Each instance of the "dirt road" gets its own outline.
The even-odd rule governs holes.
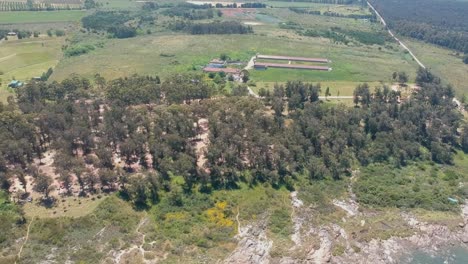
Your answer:
[[[404,49],[409,52],[409,53],[413,58],[419,65],[420,67],[425,68],[426,68],[422,63],[407,46],[394,35],[392,31],[388,28],[387,24],[383,18],[377,10],[367,1],[368,6],[372,9],[381,22],[387,30],[388,32],[400,45]]]

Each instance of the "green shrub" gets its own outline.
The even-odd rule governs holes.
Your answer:
[[[65,55],[69,57],[82,55],[88,53],[96,48],[92,45],[86,44],[84,45],[78,45],[67,48],[64,53],[65,53]]]

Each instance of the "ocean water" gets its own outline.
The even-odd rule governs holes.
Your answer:
[[[404,257],[401,261],[401,263],[408,264],[468,264],[468,248],[464,247],[452,247],[444,250],[439,251],[434,254],[421,251],[415,251],[410,255]]]

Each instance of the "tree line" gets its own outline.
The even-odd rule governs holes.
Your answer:
[[[129,12],[118,11],[98,11],[90,15],[83,17],[81,21],[84,28],[88,30],[105,31],[115,38],[130,38],[136,36],[136,28],[126,25],[129,20],[133,19]]]
[[[215,15],[219,17],[223,16],[222,15],[222,13],[219,9],[216,13],[213,9],[193,9],[192,7],[184,5],[178,5],[178,6],[164,10],[162,14],[172,17],[176,16],[191,20],[196,20],[211,19],[215,17]]]
[[[468,22],[465,16],[468,12],[468,2],[449,0],[450,1],[422,0],[409,1],[399,0],[393,1],[373,0],[371,2],[375,7],[385,18],[391,28],[395,29],[396,32],[402,35],[411,37],[434,44],[464,52],[468,52]]]
[[[237,21],[218,21],[206,23],[196,23],[181,21],[177,21],[170,24],[169,27],[171,30],[178,31],[184,31],[188,33],[193,35],[210,34],[249,34],[253,33],[253,28],[250,26],[246,26],[241,23]]]
[[[7,191],[13,178],[19,179],[27,193],[25,175],[34,177],[34,190],[42,192],[47,200],[51,191],[51,179],[31,164],[51,150],[55,151],[54,165],[61,184],[70,193],[74,178],[80,187],[79,193],[119,190],[124,197],[139,205],[157,203],[160,192],[170,191],[170,181],[177,175],[184,179],[186,192],[196,188],[208,192],[213,189],[234,188],[242,181],[250,185],[264,183],[292,188],[299,175],[305,175],[312,181],[327,179],[339,180],[350,174],[353,166],[383,163],[399,167],[422,159],[451,165],[454,151],[458,149],[468,150],[468,129],[463,129],[462,117],[452,103],[453,87],[442,85],[439,79],[426,70],[420,69],[416,80],[421,89],[413,94],[409,100],[399,104],[399,94],[385,86],[372,89],[366,84],[358,85],[354,94],[356,107],[322,104],[319,99],[321,85],[297,81],[275,86],[272,91],[262,91],[263,99],[249,98],[244,86],[234,89],[233,96],[212,98],[220,93],[203,76],[178,74],[164,80],[148,76],[134,76],[108,81],[97,75],[93,86],[88,79],[74,77],[58,83],[32,82],[18,89],[17,100],[9,100],[9,104],[0,106],[0,186]],[[196,146],[204,127],[199,124],[202,119],[208,120],[208,143],[205,151],[198,150]]]

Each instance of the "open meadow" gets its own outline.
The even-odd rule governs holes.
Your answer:
[[[40,36],[42,37],[17,40],[0,41],[0,70],[3,74],[0,77],[2,80],[2,85],[0,88],[0,100],[4,102],[7,96],[12,94],[10,89],[6,87],[9,82],[14,79],[22,81],[27,81],[34,77],[41,76],[42,73],[47,71],[49,67],[54,67],[59,61],[61,57],[61,47],[64,42],[65,37],[54,37]]]
[[[52,78],[56,80],[61,80],[74,73],[87,77],[92,77],[95,73],[99,73],[106,78],[114,78],[131,75],[135,73],[165,76],[174,72],[198,71],[212,59],[218,57],[221,53],[225,53],[233,59],[237,59],[246,62],[257,53],[264,54],[317,57],[324,57],[332,60],[330,66],[334,69],[330,72],[321,72],[302,70],[269,69],[265,71],[250,71],[253,80],[271,82],[297,79],[307,81],[384,81],[390,78],[391,72],[404,70],[414,77],[415,69],[414,63],[400,50],[384,49],[380,50],[376,47],[350,47],[343,45],[331,44],[329,40],[314,38],[292,39],[253,35],[201,35],[203,36],[163,34],[159,35],[142,36],[137,38],[121,40],[112,39],[106,40],[103,48],[99,48],[87,54],[75,57],[64,58],[58,65]]]

